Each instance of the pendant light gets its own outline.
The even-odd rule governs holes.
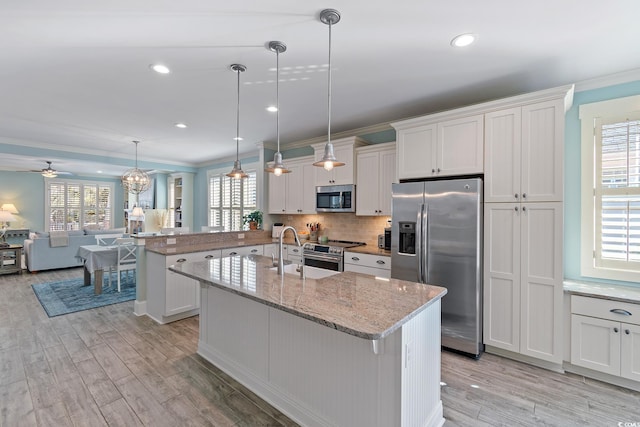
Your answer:
[[[236,140],[236,159],[232,170],[226,176],[236,179],[243,179],[249,176],[242,170],[241,163],[239,159],[239,143],[240,139],[239,132],[240,103],[240,73],[246,71],[246,66],[239,64],[232,64],[230,67],[231,70],[237,73],[237,113]]]
[[[149,189],[150,187],[151,181],[147,173],[139,169],[138,170],[137,151],[137,146],[140,141],[133,141],[136,148],[135,163],[135,167],[124,172],[121,178],[121,181],[124,188],[128,193],[139,194]]]
[[[279,41],[271,41],[268,45],[268,49],[276,53],[277,62],[276,71],[276,120],[277,142],[277,151],[274,155],[274,161],[273,166],[265,169],[266,172],[272,173],[276,176],[280,176],[284,173],[290,173],[290,172],[283,163],[282,155],[280,151],[279,117],[279,54],[286,51],[286,45]]]
[[[328,171],[332,170],[334,167],[345,166],[345,162],[339,162],[335,157],[333,144],[331,142],[331,73],[331,33],[332,25],[338,23],[341,17],[339,11],[332,9],[325,9],[320,14],[320,21],[329,26],[329,38],[328,83],[328,135],[327,142],[324,149],[324,155],[320,161],[313,163],[314,166],[324,167]]]

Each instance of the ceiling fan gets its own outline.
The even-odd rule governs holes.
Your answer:
[[[34,172],[41,173],[43,177],[49,178],[53,178],[59,175],[74,175],[70,172],[58,171],[52,168],[51,166],[52,162],[50,161],[46,161],[47,165],[49,165],[45,168],[38,170],[31,170],[28,172]]]

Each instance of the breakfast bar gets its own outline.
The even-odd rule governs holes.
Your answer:
[[[293,269],[285,269],[285,274],[278,276],[269,257],[249,255],[223,257],[171,266],[170,271],[200,281],[201,302],[198,353],[300,424],[311,426],[347,425],[358,426],[440,426],[444,422],[440,397],[440,301],[447,291],[440,287],[349,272],[314,279]]]

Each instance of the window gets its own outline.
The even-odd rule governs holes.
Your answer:
[[[257,210],[257,175],[255,170],[247,170],[248,178],[241,180],[234,179],[226,176],[227,171],[217,170],[208,172],[208,195],[209,211],[208,226],[223,226],[225,231],[238,231],[243,230],[243,222],[242,217],[252,211]]]
[[[62,230],[80,230],[86,227],[94,227],[102,229],[113,228],[113,197],[114,187],[113,183],[49,179],[46,182],[45,211],[46,209],[45,226],[49,231]]]
[[[580,109],[580,116],[582,123],[582,257],[581,269],[582,275],[617,280],[636,281],[640,270],[640,95],[614,100],[582,105]]]

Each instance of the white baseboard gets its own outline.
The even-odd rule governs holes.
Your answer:
[[[565,362],[564,367],[566,371],[586,377],[611,384],[637,391],[640,391],[640,382],[631,380],[621,377],[604,373],[574,365],[568,362]]]
[[[501,356],[507,358],[522,362],[545,369],[560,373],[564,373],[564,370],[562,364],[558,364],[551,362],[520,354],[487,345],[485,345],[485,352]]]
[[[147,300],[143,301],[135,300],[134,305],[134,313],[136,316],[140,316],[148,314],[147,313]]]

